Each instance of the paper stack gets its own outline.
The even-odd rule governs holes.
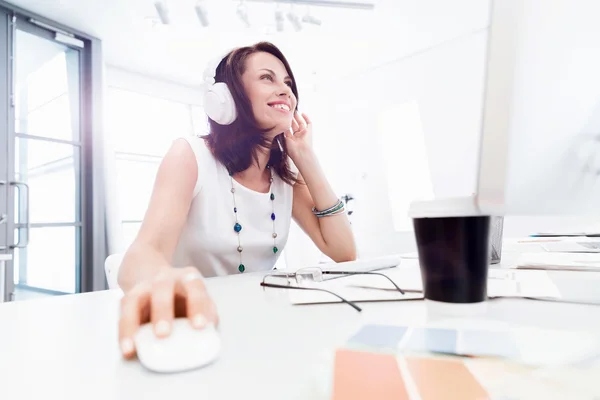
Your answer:
[[[398,292],[388,280],[378,275],[355,275],[314,283],[315,287],[334,292],[348,300],[356,302],[369,301],[412,300],[423,298],[423,287],[419,267],[398,267],[380,271],[391,279],[407,293],[403,295]],[[490,269],[488,277],[488,297],[515,297],[560,298],[561,296],[556,286],[545,271],[523,271],[511,269]],[[316,304],[341,302],[338,298],[326,292],[303,290],[289,290],[290,301],[294,304]]]
[[[573,271],[577,271],[600,272],[600,254],[592,253],[523,253],[512,268],[521,269],[556,270]]]

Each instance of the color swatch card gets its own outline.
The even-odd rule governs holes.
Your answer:
[[[511,335],[506,332],[498,331],[474,330],[462,330],[457,339],[457,352],[465,355],[485,357],[495,357],[514,360],[519,360],[521,353],[516,340]]]
[[[600,387],[591,373],[584,371],[577,376],[582,378],[574,382],[572,376],[564,380],[558,373],[553,377],[544,376],[534,369],[525,367],[518,364],[487,359],[455,359],[435,357],[404,356],[347,349],[338,349],[332,362],[333,374],[329,374],[333,382],[328,382],[314,399],[349,400],[440,400],[533,399],[593,399],[600,395]]]
[[[600,339],[594,335],[581,332],[546,330],[531,328],[513,328],[501,330],[477,329],[460,329],[437,327],[412,327],[381,325],[365,325],[347,341],[347,347],[351,348],[408,355],[441,355],[459,357],[475,357],[508,360],[535,367],[561,365],[581,362],[594,354],[600,355]]]
[[[387,325],[365,325],[353,336],[348,341],[349,344],[356,344],[374,350],[396,350],[400,342],[405,335],[408,329],[408,327]]]
[[[457,355],[457,343],[458,331],[451,329],[417,327],[413,328],[407,329],[407,333],[406,338],[401,341],[398,346],[400,350],[413,353],[427,353]]]

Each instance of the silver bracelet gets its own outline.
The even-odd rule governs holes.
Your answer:
[[[317,216],[319,218],[324,218],[334,216],[341,214],[345,214],[346,210],[345,211],[345,207],[342,207],[342,208],[338,210],[328,214]]]
[[[315,206],[312,209],[313,214],[319,218],[324,217],[340,214],[345,212],[345,205],[342,200],[337,199],[339,200],[332,206],[324,210],[317,210]]]

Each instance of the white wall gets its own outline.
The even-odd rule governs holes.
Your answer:
[[[472,34],[456,36],[457,38],[391,62],[387,62],[340,81],[331,83],[321,80],[318,91],[319,124],[315,124],[315,137],[322,141],[317,151],[338,194],[349,192],[355,195],[356,201],[353,225],[361,258],[412,251],[416,248],[410,224],[405,224],[403,229],[394,228],[394,213],[408,212],[407,203],[424,194],[424,187],[416,187],[415,182],[429,180],[435,197],[467,196],[476,192],[477,161],[482,114],[487,30],[474,30]],[[505,237],[525,236],[538,231],[581,231],[600,230],[600,220],[566,216],[508,216],[505,221]],[[389,163],[390,154],[409,159],[416,154],[422,153],[414,136],[414,128],[405,126],[404,113],[398,116],[397,126],[381,125],[381,113],[391,106],[416,104],[420,117],[424,150],[427,155],[424,163],[421,157]],[[298,240],[295,246],[304,246],[303,250],[296,249],[297,255],[288,258],[288,264],[315,262],[318,258],[309,243]],[[389,133],[398,134],[395,149],[390,149]],[[389,165],[402,166],[393,171],[386,170]],[[390,192],[401,193],[400,197],[390,198]]]
[[[510,30],[519,33],[515,51],[514,80],[508,82],[511,93],[510,131],[506,191],[506,209],[512,214],[585,213],[600,217],[600,180],[597,172],[600,165],[600,73],[600,25],[598,21],[600,2],[592,0],[579,1],[557,0],[541,2],[520,0],[513,7],[520,11],[518,27],[511,23]]]
[[[107,66],[105,79],[107,87],[114,87],[152,96],[183,103],[195,105],[201,105],[202,101],[200,87],[187,86],[146,76],[140,73],[130,71],[120,68],[112,66]]]
[[[321,114],[326,115],[329,145],[321,150],[324,161],[332,172],[330,176],[338,193],[351,192],[357,198],[353,225],[358,242],[360,255],[366,257],[412,250],[414,244],[411,233],[395,231],[392,210],[397,202],[405,204],[416,195],[415,179],[430,180],[436,197],[468,195],[475,191],[475,168],[480,121],[486,32],[479,32],[415,55],[377,67],[332,86],[319,88]],[[414,146],[415,140],[406,140],[406,132],[401,132],[405,122],[399,119],[397,126],[382,126],[378,123],[381,111],[392,105],[400,105],[413,102],[418,105],[428,160],[415,159],[414,164],[420,164],[421,168],[386,171],[384,153],[395,154],[386,147],[391,130],[400,137],[400,146]],[[403,198],[390,200],[388,181],[395,181],[403,192]],[[410,149],[399,147],[396,153],[405,158],[411,155]]]

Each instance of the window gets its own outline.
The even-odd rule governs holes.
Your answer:
[[[107,95],[107,127],[110,131],[114,145],[116,164],[116,186],[115,190],[121,222],[122,235],[125,247],[129,246],[136,236],[147,208],[160,162],[174,140],[180,137],[195,134],[205,134],[207,130],[206,117],[201,107],[110,86]]]
[[[431,177],[427,155],[425,139],[422,127],[419,107],[416,101],[387,106],[378,115],[378,131],[382,145],[389,197],[395,231],[412,231],[412,222],[407,214],[412,200],[431,198],[433,194]]]
[[[107,104],[109,117],[108,122],[108,127],[111,131],[116,151],[120,154],[136,154],[163,157],[173,140],[178,137],[192,134],[192,122],[190,105],[162,99],[125,90],[113,88],[109,90]]]
[[[141,221],[146,211],[153,187],[160,160],[160,159],[152,157],[143,158],[141,157],[133,157],[126,154],[117,154],[116,164],[117,178],[116,192],[118,196],[118,207],[122,218],[126,221]]]
[[[191,106],[192,127],[194,134],[199,135],[205,135],[209,133],[208,119],[202,107],[196,106]]]

